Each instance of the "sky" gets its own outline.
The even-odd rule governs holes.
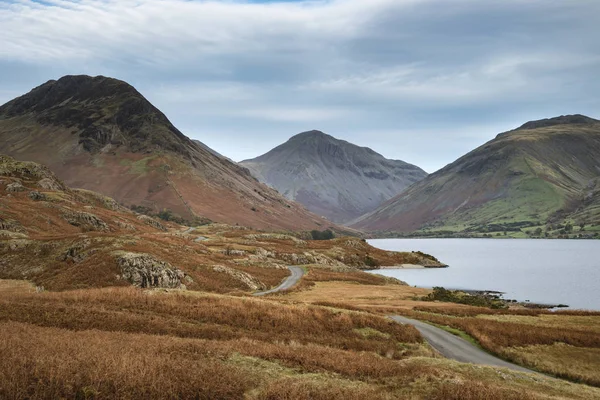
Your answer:
[[[314,129],[371,149],[389,158],[405,160],[431,173],[499,134],[531,120],[578,113],[600,119],[600,0],[343,0],[255,1],[145,0],[0,0],[0,100],[2,104],[49,80],[72,74],[103,75],[128,81],[165,114],[185,134],[204,143],[236,161],[259,156],[298,133]]]

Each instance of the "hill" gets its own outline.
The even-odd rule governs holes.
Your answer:
[[[591,235],[600,223],[600,121],[579,114],[529,122],[514,130],[500,134],[492,140],[431,175],[371,213],[360,218],[353,226],[372,231],[395,232],[416,232],[427,235],[460,233],[469,234],[494,233],[523,235],[525,231],[531,235],[544,236],[567,235],[574,233]]]
[[[337,223],[344,223],[374,209],[412,184],[424,178],[427,174],[422,169],[402,161],[388,159],[368,148],[358,146],[335,138],[319,131],[310,131],[296,135],[288,141],[265,154],[254,159],[242,161],[241,165],[246,167],[261,181],[276,189],[287,198],[299,202],[318,215],[322,215]]]
[[[0,152],[22,160],[31,160],[49,166],[67,185],[96,191],[116,199],[119,203],[156,213],[166,210],[188,220],[198,219],[245,225],[268,229],[325,229],[330,223],[310,213],[254,179],[247,170],[218,155],[210,149],[191,140],[173,126],[166,116],[155,107],[129,84],[112,78],[81,76],[66,76],[56,81],[50,81],[0,107]]]
[[[137,213],[121,206],[113,199],[91,191],[69,188],[46,167],[32,162],[22,162],[0,154],[0,279],[29,279],[37,285],[53,290],[135,285],[145,287],[181,288],[183,284],[187,289],[220,292],[257,290],[274,286],[288,275],[287,265],[314,265],[351,276],[363,269],[384,265],[417,264],[432,267],[444,266],[432,257],[416,253],[392,253],[374,248],[358,238],[343,237],[324,241],[304,240],[299,236],[255,231],[247,227],[213,224],[190,228]]]

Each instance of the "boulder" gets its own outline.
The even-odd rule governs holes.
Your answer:
[[[173,267],[167,262],[156,259],[154,256],[142,253],[129,253],[121,252],[117,254],[117,263],[121,270],[121,277],[135,286],[143,288],[164,288],[185,289],[185,285],[182,284],[182,280],[186,277],[185,273],[178,269]],[[192,280],[188,278],[187,281]]]

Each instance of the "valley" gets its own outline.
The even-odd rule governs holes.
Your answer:
[[[352,399],[540,399],[600,397],[597,354],[600,343],[598,311],[532,309],[523,303],[477,303],[468,292],[438,300],[431,289],[412,287],[402,280],[365,272],[396,267],[431,271],[447,267],[445,260],[416,249],[384,250],[367,243],[366,236],[595,237],[598,230],[594,173],[598,121],[573,116],[525,126],[496,139],[428,177],[422,169],[314,131],[298,135],[272,153],[239,165],[201,143],[187,138],[131,86],[111,78],[79,76],[52,81],[0,108],[0,153],[0,189],[0,398],[47,398]],[[557,148],[566,149],[566,140],[576,154],[585,153],[571,169],[563,169]],[[299,185],[280,193],[253,178],[247,167],[258,177],[276,176],[279,183]],[[431,333],[457,345],[458,355],[441,350]],[[308,198],[289,194],[307,193],[301,177],[317,182]],[[294,165],[311,166],[300,172]],[[351,228],[341,225],[354,218]],[[315,198],[330,199],[317,205]]]
[[[582,357],[598,347],[597,313],[572,311],[549,314],[542,310],[497,310],[424,300],[431,290],[413,288],[400,281],[362,272],[375,267],[409,264],[433,268],[446,266],[433,257],[420,252],[393,252],[377,249],[359,238],[343,237],[327,240],[312,240],[311,234],[270,232],[220,224],[187,227],[134,212],[97,193],[69,188],[44,166],[3,156],[0,160],[0,235],[0,345],[3,355],[0,365],[0,396],[10,398],[86,397],[91,398],[137,397],[258,398],[373,398],[472,399],[488,396],[519,399],[592,398],[600,394],[594,360]],[[585,385],[540,375],[462,363],[442,358],[412,326],[395,323],[387,315],[404,315],[464,332],[490,351],[513,362]],[[276,287],[290,275],[289,265],[301,267],[303,272],[294,286],[255,299],[252,294]],[[531,317],[517,324],[531,331],[526,341],[514,335],[513,315]],[[494,317],[494,337],[478,321]],[[552,331],[546,324],[560,324],[564,329]],[[537,351],[535,346],[550,346],[551,351]],[[560,354],[561,364],[553,362]]]
[[[295,0],[0,0],[0,400],[600,400],[600,93],[599,1]]]

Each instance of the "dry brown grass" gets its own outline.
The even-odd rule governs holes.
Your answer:
[[[197,354],[193,357],[181,357],[189,352],[189,341],[172,338],[153,337],[146,335],[131,335],[93,331],[81,332],[71,332],[64,330],[35,327],[28,325],[10,322],[1,324],[0,335],[0,398],[11,399],[100,398],[104,399],[125,398],[151,398],[162,399],[185,398],[210,399],[222,398],[242,399],[245,392],[255,385],[257,377],[235,366],[224,363],[205,354]]]
[[[27,281],[19,280],[6,280],[0,279],[0,295],[14,294],[19,293],[31,293],[37,291],[34,285]]]
[[[316,382],[311,380],[298,378],[286,378],[271,382],[264,389],[257,399],[266,400],[327,400],[334,399],[357,400],[371,399],[375,400],[402,399],[372,387],[357,385],[350,385],[342,386],[338,384],[329,382]]]
[[[249,340],[216,341],[92,330],[76,332],[57,328],[48,328],[13,322],[1,322],[0,330],[0,398],[15,399],[85,398],[90,399],[134,398],[263,399],[483,399],[549,399],[548,393],[564,398],[586,399],[600,393],[583,388],[557,386],[547,379],[525,382],[505,383],[510,387],[501,387],[492,369],[456,368],[459,364],[444,362],[433,366],[418,360],[396,361],[367,354],[312,345],[307,346],[260,342]]]
[[[559,342],[578,347],[600,347],[600,333],[571,329],[567,329],[556,327],[540,326],[529,324],[497,321],[485,318],[474,318],[452,317],[435,314],[416,312],[405,312],[406,315],[462,330],[479,340],[482,345],[489,349],[497,349],[503,347],[515,347],[533,345],[549,345]]]
[[[500,319],[469,317],[458,317],[415,311],[403,311],[404,315],[461,330],[477,340],[481,346],[505,359],[545,372],[577,382],[600,386],[600,369],[597,369],[598,363],[589,358],[590,351],[582,349],[593,349],[590,354],[595,354],[600,347],[600,333],[598,317],[592,316],[581,317],[579,312],[574,316],[565,314],[551,315],[541,313],[536,316],[511,316],[522,322],[512,322],[509,315],[493,316]],[[552,351],[545,352],[540,349],[552,349],[559,344],[568,345],[571,351],[561,351],[561,358],[554,355]],[[579,319],[584,318],[593,319],[595,323],[593,328],[581,323],[568,323],[571,318]],[[552,323],[544,322],[543,318],[552,318]],[[557,347],[564,350],[564,347]]]
[[[600,386],[600,369],[593,356],[600,347],[600,322],[599,313],[575,310],[553,311],[530,309],[494,310],[485,308],[446,303],[414,301],[424,290],[405,286],[389,285],[358,285],[345,282],[318,282],[309,290],[292,293],[285,297],[295,300],[337,308],[356,310],[364,310],[383,315],[399,314],[454,328],[467,333],[479,342],[481,346],[501,357],[522,365],[574,381]],[[541,349],[549,349],[548,353]]]
[[[596,386],[600,386],[600,380],[598,372],[600,369],[600,348],[587,348],[570,346],[562,343],[556,343],[552,345],[540,345],[532,346],[503,348],[503,354],[524,365],[530,365],[539,370],[547,372],[559,377],[586,383]]]
[[[345,282],[340,279],[322,282],[316,281],[313,286],[301,290],[286,294],[285,298],[292,300],[318,304],[323,303],[331,303],[344,304],[346,309],[349,306],[354,308],[390,314],[403,309],[410,309],[416,305],[425,305],[429,303],[413,301],[417,297],[423,296],[431,292],[430,290],[395,284],[388,284],[381,282],[366,284],[357,284],[349,282]],[[312,271],[307,278],[311,279]]]
[[[542,316],[546,315],[557,316],[571,316],[596,317],[600,316],[600,312],[596,311],[576,310],[567,310],[551,311],[543,309],[516,308],[504,309],[493,309],[482,307],[478,307],[466,305],[457,305],[445,303],[437,303],[427,306],[414,306],[415,311],[429,312],[451,316],[468,317],[474,317],[480,315],[498,315],[521,316]]]
[[[495,371],[429,358],[433,354],[423,345],[415,329],[394,323],[384,317],[366,313],[312,305],[282,304],[278,301],[205,294],[146,292],[130,288],[114,288],[54,293],[11,292],[0,297],[0,398],[16,399],[77,398],[109,399],[114,398],[226,398],[269,399],[273,398],[390,399],[401,398],[420,399],[441,398],[448,393],[465,393],[475,399],[475,394],[532,392],[576,394],[568,397],[586,399],[588,391],[581,388],[557,388],[554,381],[537,382],[531,390],[511,383],[504,389]],[[447,387],[448,378],[453,382],[476,381],[497,387],[494,391]]]
[[[326,344],[333,347],[363,351],[371,351],[384,355],[390,352],[395,353],[396,343],[418,343],[421,339],[415,328],[402,326],[382,317],[363,313],[348,312],[342,313],[322,307],[278,304],[263,300],[210,295],[192,296],[184,294],[162,295],[129,288],[115,288],[57,293],[23,294],[16,296],[0,296],[0,321],[12,321],[77,330],[92,329],[138,333],[165,334],[186,337],[217,339],[250,338],[260,340]],[[376,339],[367,339],[354,330],[368,327],[390,335]]]
[[[519,400],[534,400],[541,398],[528,390],[519,390],[503,388],[493,385],[488,385],[478,382],[467,381],[458,383],[444,383],[436,392],[432,394],[431,400],[482,400],[486,399]]]

